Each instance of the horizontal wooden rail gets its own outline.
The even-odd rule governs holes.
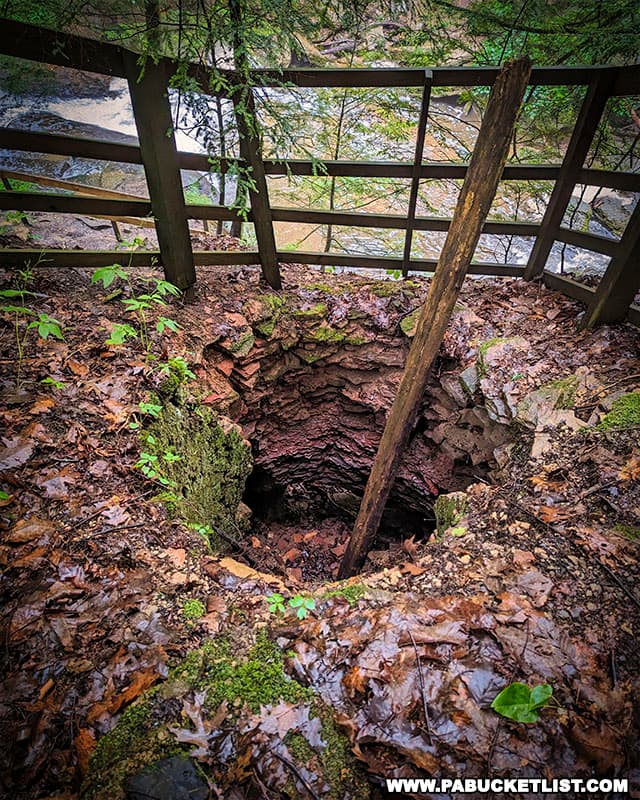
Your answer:
[[[596,290],[596,289],[580,283],[565,275],[550,272],[545,270],[543,274],[543,281],[546,286],[551,289],[562,293],[588,306]],[[640,307],[635,305],[631,305],[627,313],[627,320],[636,326],[640,328]]]
[[[30,192],[0,191],[0,210],[38,211],[92,216],[147,217],[151,214],[151,202],[145,199],[119,199],[56,194],[47,192]],[[337,211],[308,210],[295,208],[272,207],[273,221],[312,224],[404,230],[406,226],[406,217],[400,215]],[[203,204],[186,204],[186,212],[189,219],[232,221],[240,218],[237,212],[224,206]],[[520,236],[535,236],[540,226],[535,223],[500,221],[490,221],[484,224],[483,232],[487,234],[506,234]],[[416,217],[414,229],[421,231],[438,231],[445,232],[449,229],[450,219],[435,217]],[[253,220],[249,211],[248,222]]]
[[[556,240],[581,248],[587,249],[609,256],[614,256],[619,248],[619,241],[615,239],[561,226],[556,236]]]
[[[89,158],[124,163],[142,163],[139,147],[135,144],[119,143],[66,135],[22,130],[14,128],[0,129],[0,148],[11,150]],[[412,166],[410,162],[377,161],[323,161],[320,169],[311,160],[289,159],[275,161],[267,159],[264,163],[266,174],[273,176],[311,176],[364,177],[410,179]],[[579,181],[584,184],[627,191],[640,192],[640,173],[592,169],[584,169],[580,172]],[[553,181],[558,177],[560,165],[515,164],[504,167],[502,180]],[[420,179],[432,179],[463,180],[466,174],[467,165],[442,162],[423,162],[420,168]],[[208,172],[212,169],[208,155],[179,151],[178,156],[181,169]],[[245,163],[241,160],[224,159],[220,165],[221,171],[227,171],[235,163],[242,167]]]
[[[8,19],[1,19],[3,34],[0,50],[1,54],[107,75],[126,77],[123,53],[128,51],[119,45],[30,25]],[[424,70],[419,68],[305,68],[278,70],[252,70],[252,78],[256,84],[267,87],[290,84],[301,87],[371,88],[380,87],[423,87]],[[572,67],[537,67],[532,70],[530,85],[587,85],[595,73],[620,68],[605,66],[576,66]],[[433,69],[433,86],[491,86],[498,73],[498,67],[447,67]],[[621,70],[615,86],[616,93],[631,94],[638,92],[640,78],[631,67],[627,75]],[[211,91],[207,72],[199,65],[193,64],[190,71],[206,93]],[[238,79],[233,70],[222,70],[226,79],[232,83]],[[174,67],[170,59],[162,59],[166,67]]]
[[[272,211],[274,221],[290,222],[301,224],[314,224],[355,227],[365,227],[402,230],[406,228],[407,219],[404,215],[381,214],[374,214],[358,212],[312,210],[293,208],[273,207]],[[508,234],[520,236],[535,236],[539,228],[538,224],[534,223],[502,221],[487,221],[483,228],[483,233],[490,234]],[[438,231],[445,232],[449,230],[451,220],[446,218],[430,217],[415,217],[414,230],[425,231]]]
[[[0,250],[0,264],[10,267],[23,266],[27,261],[42,267],[78,267],[95,268],[115,263],[137,267],[148,266],[159,260],[159,250],[137,250],[133,251],[32,249],[7,248]],[[401,269],[402,258],[299,251],[278,251],[278,258],[281,263],[295,263],[340,266],[367,269]],[[257,251],[194,251],[194,260],[197,265],[236,265],[259,264],[259,255]],[[525,268],[520,265],[477,262],[470,267],[470,274],[479,275],[519,277]],[[410,270],[417,272],[434,272],[438,260],[417,259],[410,262]]]
[[[91,216],[95,215],[112,216],[148,217],[151,213],[151,201],[144,199],[116,199],[56,194],[47,192],[35,193],[29,192],[1,191],[0,196],[0,210],[9,210],[32,211],[77,214]]]

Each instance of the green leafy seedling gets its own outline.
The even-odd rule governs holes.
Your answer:
[[[273,614],[285,613],[285,602],[283,596],[278,593],[272,593],[265,598],[269,608],[269,612]]]
[[[128,273],[118,264],[108,266],[96,269],[91,278],[92,283],[102,282],[104,289],[109,287],[117,277],[123,280],[128,280]]]
[[[158,418],[162,410],[162,405],[158,404],[143,402],[139,402],[139,408],[141,413],[149,415],[155,418]]]
[[[138,333],[131,325],[117,323],[113,325],[110,336],[105,340],[105,344],[118,346],[124,344],[129,339],[134,339],[138,338]]]
[[[29,323],[27,330],[37,328],[38,334],[42,339],[48,339],[50,335],[62,341],[64,339],[59,321],[45,313],[41,313],[37,319]]]
[[[172,332],[177,332],[179,328],[178,324],[175,320],[160,316],[156,323],[156,330],[160,333],[164,333],[165,330],[168,330]]]
[[[296,595],[289,600],[289,607],[296,609],[296,614],[299,619],[305,619],[310,611],[314,610],[316,606],[315,599],[308,597],[304,597],[300,595]]]
[[[548,684],[539,684],[532,688],[522,682],[514,682],[503,689],[493,700],[491,708],[501,715],[518,722],[529,723],[536,723],[539,719],[538,710],[548,705],[553,695],[552,687]]]
[[[61,389],[65,386],[65,382],[57,380],[50,376],[41,380],[42,385],[49,385],[56,389]]]

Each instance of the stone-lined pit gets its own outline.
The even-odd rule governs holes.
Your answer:
[[[414,283],[338,281],[315,283],[293,287],[291,293],[267,293],[246,301],[214,322],[214,335],[203,351],[204,380],[209,394],[203,399],[238,422],[253,448],[254,467],[243,498],[259,521],[289,523],[334,517],[353,523],[389,408],[396,393],[415,324],[415,310],[423,297],[424,285]],[[475,368],[464,370],[473,339],[487,340],[491,332],[473,312],[461,306],[456,312],[427,391],[418,420],[395,483],[381,530],[383,539],[393,536],[427,536],[434,528],[432,504],[439,493],[456,491],[488,475],[494,465],[494,449],[510,440],[509,428],[492,420],[486,410],[472,399],[478,379]]]

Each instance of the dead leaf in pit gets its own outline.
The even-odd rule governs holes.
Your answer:
[[[174,567],[177,569],[183,567],[186,561],[186,550],[183,548],[167,548],[166,553]]]
[[[102,515],[111,526],[118,526],[129,522],[130,516],[127,511],[118,505],[114,505],[102,512]]]
[[[337,558],[341,558],[344,554],[346,550],[346,542],[344,542],[331,549],[331,551]]]
[[[75,375],[79,377],[85,377],[89,372],[89,368],[84,364],[74,359],[70,358],[67,362],[67,366],[71,372]]]
[[[506,681],[504,677],[494,672],[489,668],[481,668],[471,669],[464,672],[460,675],[461,680],[467,687],[472,697],[480,708],[489,708],[492,702],[500,690],[504,686]]]
[[[87,714],[87,722],[90,724],[99,719],[105,713],[111,716],[118,712],[122,706],[130,702],[136,698],[147,689],[151,687],[160,676],[158,672],[155,668],[141,670],[134,672],[130,684],[125,690],[114,696],[113,695],[92,707]]]
[[[28,519],[22,519],[17,522],[4,538],[4,541],[13,544],[21,544],[39,539],[52,532],[54,528],[50,521],[36,517],[31,517]]]
[[[635,481],[640,480],[640,457],[634,455],[621,469],[618,474],[620,480],[624,482]]]
[[[411,562],[407,562],[400,564],[401,573],[413,576],[417,576],[423,574],[426,570],[422,568]]]
[[[193,704],[184,698],[183,703],[183,712],[193,725],[195,730],[173,727],[168,730],[175,735],[179,742],[194,746],[195,750],[190,751],[190,755],[201,760],[209,759],[209,741],[212,731],[218,728],[226,718],[228,705],[224,700],[211,718],[207,718],[203,706],[207,692],[195,693]]]
[[[214,576],[217,571],[217,566],[224,569],[236,577],[242,579],[261,580],[271,585],[275,585],[287,592],[288,588],[281,579],[273,575],[260,572],[248,566],[229,557],[221,558],[215,567],[211,562],[205,565],[205,572],[210,575]]]
[[[2,439],[5,445],[4,449],[0,451],[0,472],[19,467],[26,463],[32,455],[34,448],[34,442],[29,439],[24,439],[17,436],[10,439]]]
[[[41,484],[45,491],[46,497],[52,499],[66,499],[68,495],[67,485],[73,485],[78,477],[78,473],[74,471],[69,467],[65,467],[63,470],[49,478]]]
[[[513,549],[513,561],[516,566],[522,569],[526,569],[536,561],[534,554],[529,551],[526,551],[518,549]]]
[[[357,664],[347,671],[342,680],[342,682],[346,689],[349,697],[353,699],[358,693],[365,694],[368,684],[368,678]]]
[[[464,644],[467,640],[466,623],[461,620],[456,620],[422,627],[413,630],[413,637],[416,643],[420,644],[425,643],[438,643],[443,642],[455,644]],[[405,646],[412,643],[411,639],[406,633],[400,637],[399,646]]]
[[[402,550],[408,554],[411,559],[415,561],[416,556],[418,548],[415,542],[415,535],[402,541]]]
[[[572,725],[567,726],[567,736],[576,746],[577,750],[591,762],[595,763],[598,774],[609,774],[613,770],[618,771],[623,765],[625,761],[624,747],[617,740],[613,731],[602,721],[598,728],[594,725],[589,726],[577,721]]]
[[[95,736],[90,729],[82,728],[74,740],[74,745],[78,761],[78,765],[82,776],[88,771],[89,761],[96,746],[96,741]]]
[[[293,705],[285,702],[281,702],[275,706],[268,705],[261,708],[260,715],[261,722],[259,727],[263,732],[271,735],[276,734],[282,739],[292,730],[299,730],[309,722],[309,708],[305,706]]]
[[[283,555],[283,559],[286,563],[290,563],[296,560],[300,556],[302,551],[296,548],[291,548]]]
[[[38,398],[31,408],[29,409],[29,413],[33,415],[44,413],[48,413],[55,405],[55,400],[51,397],[41,397],[43,398]]]
[[[572,509],[562,509],[554,506],[540,505],[536,512],[536,516],[544,522],[548,524],[569,519],[574,516],[575,511]]]
[[[553,581],[548,578],[536,569],[519,576],[516,584],[518,588],[531,598],[531,601],[536,608],[541,608],[546,603],[553,588]]]

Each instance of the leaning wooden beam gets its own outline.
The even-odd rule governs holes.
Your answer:
[[[162,64],[154,65],[150,59],[145,65],[142,74],[135,54],[126,53],[123,57],[125,65],[130,95],[151,202],[161,256],[161,260],[167,280],[182,289],[187,289],[195,283],[196,278],[182,186],[168,95],[168,76]]]
[[[640,287],[640,203],[638,203],[626,226],[617,250],[591,299],[581,327],[590,328],[600,324],[622,321],[626,318],[629,307]]]
[[[386,424],[366,488],[358,516],[340,568],[339,578],[350,577],[361,568],[378,528],[403,452],[415,423],[433,361],[436,357],[480,236],[483,223],[489,211],[506,160],[516,121],[531,69],[528,57],[504,66],[494,83],[469,168],[458,201],[451,226],[428,294],[422,309],[401,382]]]

